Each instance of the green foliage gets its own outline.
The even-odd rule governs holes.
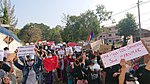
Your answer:
[[[40,40],[44,40],[55,41],[57,43],[62,41],[61,34],[59,33],[63,30],[60,29],[63,28],[59,25],[58,25],[54,28],[50,29],[49,26],[42,24],[44,23],[39,24],[35,23],[31,23],[26,25],[22,28],[24,29],[21,29],[18,35],[19,38],[25,43],[35,42],[40,39]]]
[[[20,29],[14,28],[16,29],[12,29],[14,30],[12,31],[14,35],[18,36],[18,35],[20,31]]]
[[[26,25],[25,25],[23,29],[21,29],[18,35],[19,39],[20,39],[25,43],[35,42],[40,39],[41,39],[42,32],[40,28],[36,28],[38,27],[31,25],[33,24],[28,24]]]
[[[6,6],[4,9],[3,22],[3,24],[9,24],[8,13]]]
[[[93,11],[87,10],[89,11],[84,12],[86,13],[81,13],[80,16],[68,16],[66,20],[67,20],[66,23],[66,25],[62,33],[61,33],[63,40],[64,41],[68,41],[66,42],[71,41],[75,41],[75,42],[83,40],[87,40],[87,38],[90,33],[90,32],[94,32],[95,36],[97,36],[100,31],[100,25],[96,15]]]
[[[56,27],[49,30],[49,39],[50,41],[54,41],[56,43],[62,42],[61,33],[61,27],[62,26],[58,25]]]
[[[118,26],[117,24],[118,28],[118,32],[120,36],[124,36],[124,45],[128,44],[127,43],[126,39],[127,41],[126,37],[133,35],[137,28],[137,23],[136,25],[135,16],[134,18],[133,14],[127,13],[126,16],[127,17],[119,21]]]
[[[7,29],[14,31],[12,30],[16,27],[18,20],[17,20],[15,15],[14,14],[15,9],[15,5],[11,6],[11,4],[10,0],[1,0],[0,5],[0,16],[3,16],[1,17],[2,19],[2,23],[5,24],[10,25],[10,28]]]
[[[49,36],[48,36],[50,28],[49,26],[45,25],[42,23],[41,24],[35,23],[30,23],[31,26],[38,28],[40,28],[42,32],[41,37],[42,35],[41,40],[49,40]]]
[[[102,21],[106,21],[110,19],[111,19],[112,12],[111,11],[107,11],[104,5],[97,5],[96,12],[96,13],[99,18],[100,23],[104,22]]]

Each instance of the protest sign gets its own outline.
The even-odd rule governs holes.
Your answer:
[[[70,53],[71,56],[73,53],[72,47],[67,47],[66,49],[65,47],[66,55],[68,55]]]
[[[4,55],[4,51],[2,50],[0,50],[0,61],[3,61]]]
[[[81,52],[82,51],[82,47],[80,46],[75,46],[74,48],[76,52]]]
[[[62,55],[66,53],[65,52],[64,50],[59,50],[58,53],[58,55]]]
[[[143,41],[139,41],[135,43],[134,43],[118,49],[107,53],[106,54],[102,54],[101,57],[102,60],[105,68],[118,64],[119,64],[121,59],[125,59],[127,61],[135,58],[140,57],[144,55],[149,54],[148,50],[146,48],[142,42]]]
[[[141,39],[144,43],[146,47],[150,50],[150,37],[144,37],[146,38],[141,38]]]
[[[70,47],[67,47],[66,49],[65,47],[66,55],[70,54],[68,53],[71,52]]]
[[[87,50],[91,49],[91,45],[89,43],[88,45],[82,46],[82,50]]]
[[[99,52],[102,53],[106,53],[111,51],[111,45],[107,45],[103,44],[104,45],[100,45]]]
[[[100,46],[100,44],[102,44],[101,40],[97,40],[99,41],[96,41],[92,43],[91,42],[91,47],[93,51],[95,51],[99,50]]]
[[[28,46],[24,46],[18,47],[18,48],[17,56],[21,57],[19,56],[24,56],[28,54],[35,54],[34,47],[34,45],[30,45]]]

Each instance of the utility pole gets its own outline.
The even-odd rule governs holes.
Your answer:
[[[141,26],[140,13],[140,1],[138,0],[137,6],[138,8],[138,13],[139,25],[138,24],[139,28],[139,35],[141,40]]]

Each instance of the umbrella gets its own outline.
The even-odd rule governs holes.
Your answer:
[[[54,42],[49,42],[51,41],[47,42],[47,45],[50,46],[54,44]]]
[[[71,47],[78,46],[78,44],[74,42],[69,42],[67,45]]]

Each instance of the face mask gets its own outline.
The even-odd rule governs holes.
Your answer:
[[[92,70],[90,71],[94,71],[94,67],[92,66],[88,67]]]
[[[4,51],[4,53],[10,53],[9,50],[5,50],[7,51]]]
[[[97,63],[97,60],[94,60],[94,63]]]
[[[73,55],[73,59],[76,59],[75,55],[74,57]]]
[[[46,57],[51,58],[53,56],[48,56]]]
[[[126,81],[126,84],[137,84],[133,81]]]
[[[49,49],[47,48],[49,47],[45,46],[45,50]]]
[[[89,58],[90,57],[86,57],[87,61]]]
[[[34,61],[29,61],[31,62],[27,62],[28,67],[29,66],[32,66],[34,63]]]
[[[10,52],[11,51],[8,50],[4,51],[4,56],[6,57]]]

